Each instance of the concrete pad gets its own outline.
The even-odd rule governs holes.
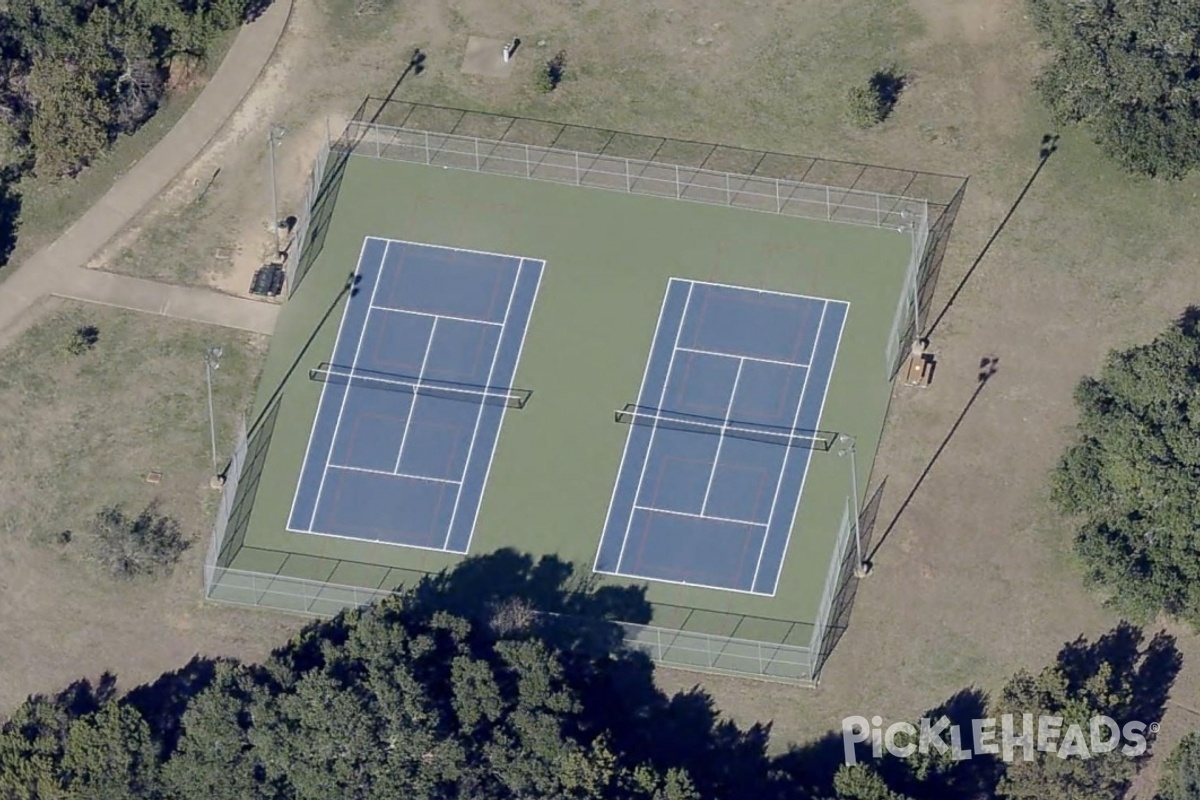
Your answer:
[[[463,73],[495,78],[508,78],[512,73],[514,66],[524,54],[524,46],[520,47],[508,63],[503,62],[502,49],[508,41],[482,37],[470,36],[467,43],[462,68]]]

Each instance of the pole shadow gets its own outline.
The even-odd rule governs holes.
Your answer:
[[[1032,174],[1015,200],[972,264],[961,279],[944,306],[922,337],[923,340],[929,340],[981,263],[1007,225],[1026,196],[1053,153],[1057,152],[1059,135],[1055,134],[1045,134],[1042,138],[1039,161]]]
[[[376,123],[381,113],[393,99],[402,84],[409,75],[420,75],[425,69],[426,54],[417,47],[411,55],[409,63],[393,85],[383,101],[370,120],[371,125]]]
[[[261,411],[248,428],[247,434],[252,437],[277,402],[284,388],[301,362],[307,354],[313,342],[345,295],[349,294],[352,297],[358,293],[362,275],[350,272],[346,281],[313,327],[309,336],[263,406]],[[229,464],[227,464],[222,476],[228,471]]]
[[[342,182],[350,157],[362,140],[363,135],[360,131],[358,139],[351,139],[349,125],[330,146],[330,160],[308,209],[308,225],[303,234],[304,247],[291,272],[291,285],[288,291],[289,296],[295,293],[310,269],[323,250]],[[375,123],[380,114],[410,75],[419,75],[425,68],[426,55],[419,49],[414,50],[406,67],[389,90],[388,98],[372,115],[369,124]],[[294,236],[290,236],[289,241],[280,256],[285,263],[289,258],[291,251],[297,242]],[[294,229],[296,223],[290,223]]]
[[[952,439],[985,387],[998,370],[999,359],[993,356],[987,356],[980,359],[976,387],[953,424],[884,531],[878,542],[870,552],[866,559],[868,563],[872,562],[930,473],[937,461]]]

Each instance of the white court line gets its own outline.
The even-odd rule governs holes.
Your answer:
[[[372,237],[391,243],[405,245],[420,248],[428,248],[455,252],[489,256],[508,259],[525,259],[525,257],[517,254],[508,254],[479,250],[440,245],[431,243],[410,241],[410,240],[387,239],[379,237]]]
[[[371,307],[374,303],[375,295],[381,283],[389,247],[385,244],[385,249],[379,263],[379,267],[359,336],[351,366],[351,370],[355,370],[369,324]],[[347,386],[343,395],[326,459],[314,506],[313,518],[315,518],[329,470],[329,466],[337,440],[337,436],[350,392],[351,387]]]
[[[514,363],[511,381],[515,381],[524,345],[527,339],[528,326],[531,322],[533,311],[535,307],[546,262],[542,260],[521,258],[518,270],[516,281],[519,282],[522,270],[525,262],[538,264],[538,276],[533,296],[530,302],[524,326],[521,332],[522,337]],[[496,441],[493,446],[485,472],[482,491],[486,491],[491,469],[493,463],[503,427],[504,420],[507,416],[507,406],[501,410],[501,419],[496,431]],[[477,522],[482,506],[482,494],[479,503],[477,503],[466,548],[463,552],[469,552]],[[504,338],[502,329],[501,338]]]
[[[684,307],[678,323],[677,331],[673,344],[667,370],[659,396],[655,408],[660,408],[667,392],[680,337],[685,324],[694,286],[689,285]],[[646,454],[636,487],[633,502],[635,508],[642,489],[646,471],[649,463],[655,436],[658,428],[658,421],[656,417],[653,424],[646,450]],[[634,508],[631,508],[618,556],[617,565],[620,568],[632,525]]]
[[[743,286],[708,281],[688,279],[693,284],[736,290],[747,293],[767,294],[775,296],[812,300],[824,303],[844,303],[850,305],[845,301],[796,293],[786,292]]]
[[[310,467],[309,457],[318,422],[321,418],[321,411],[326,399],[326,393],[331,385],[327,382],[322,389],[316,413],[313,419],[308,442],[302,462],[302,470],[289,512],[288,519],[290,523],[294,515],[304,475]],[[336,355],[344,329],[345,320],[351,305],[352,297],[348,296],[346,302],[332,353]],[[365,237],[360,252],[354,273],[354,277],[361,274],[363,257],[367,244],[371,237]],[[316,505],[314,501],[312,513],[309,520],[310,529],[316,513]],[[332,440],[329,448],[332,452]]]
[[[431,552],[440,553],[465,554],[465,551],[449,550],[424,545],[390,541],[378,538],[372,538],[365,536],[357,536],[313,530],[299,530],[287,528],[289,532],[299,533],[317,536],[322,536],[346,541],[361,542],[366,542],[380,545],[402,547]]]
[[[730,421],[738,386],[746,359],[739,359],[738,365],[726,412],[719,436],[717,447],[702,503],[701,516],[706,516],[706,509],[719,461],[721,451],[725,438],[725,433]]]
[[[726,592],[761,597],[774,597],[774,593],[770,594],[707,583],[702,583],[674,580],[656,576],[642,574],[634,572],[625,572],[609,570],[594,570],[596,573],[628,578],[633,578],[672,585]]]
[[[685,346],[681,346],[677,349],[685,352],[725,358],[736,359],[759,362],[788,367],[803,368],[807,369],[810,365],[801,363],[778,360],[754,356],[725,353]]]
[[[451,516],[443,543],[443,549],[447,546],[458,513],[463,485],[461,481],[465,481],[466,473],[470,469],[472,455],[474,451],[482,418],[486,405],[481,402],[478,411],[470,443],[467,452],[460,483],[457,491]],[[519,281],[523,258],[518,264],[517,272],[513,280],[500,332],[494,350],[486,380],[484,386],[491,386],[496,364],[503,340],[504,329],[507,324],[517,286]],[[479,503],[482,504],[482,486]]]
[[[699,514],[645,506],[635,504],[634,509],[648,512],[665,514],[719,522],[750,526],[764,528],[768,527],[768,523],[763,523],[744,520]]]
[[[821,401],[814,427],[819,428],[824,409],[828,396],[829,387],[832,382],[833,372],[837,362],[837,357],[842,339],[845,323],[848,318],[849,307],[847,303],[846,313],[843,318],[841,327],[838,331],[838,336],[825,385]],[[809,471],[806,467],[794,504],[788,528],[788,535],[781,553],[780,562],[781,566],[786,555],[801,500]],[[808,456],[811,461],[811,452],[808,452]],[[757,571],[754,579],[757,580]],[[778,576],[776,588],[778,584]]]
[[[503,322],[499,322],[429,312],[415,311],[415,310],[372,305],[370,310],[382,311],[391,313],[404,314],[425,317],[431,317],[437,320],[443,319],[460,322],[494,326],[502,326]]]
[[[630,444],[634,435],[632,427],[627,435],[618,469],[613,492],[601,532],[601,538],[593,564],[593,571],[598,571],[597,566],[604,542],[612,512],[620,485],[620,477],[623,472]],[[650,351],[647,356],[637,398],[639,405],[646,388],[646,381],[653,356],[653,350],[663,318],[668,298],[670,294],[670,283],[676,279],[671,277],[668,282],[668,289],[664,293],[659,312],[651,339]]]
[[[787,472],[787,467],[791,452],[794,448],[785,448],[782,465],[778,476],[770,510],[768,516],[768,526],[762,544],[751,584],[751,588],[755,585],[760,570],[770,531],[770,526],[773,521],[782,487],[782,482]],[[803,408],[809,377],[812,373],[811,369],[806,371],[793,418],[792,429],[796,429],[799,417]],[[819,342],[828,304],[823,305],[815,339]],[[807,450],[805,452],[811,464],[811,451]],[[803,478],[807,477],[807,464],[800,488],[803,489]],[[830,381],[832,373],[827,377],[826,386]],[[797,498],[797,508],[799,499],[799,492]],[[784,552],[786,555],[786,542]]]
[[[416,404],[419,397],[419,391],[435,336],[438,319],[436,317],[432,324],[423,357],[406,417],[396,458],[393,473],[398,473],[403,452]]]
[[[409,479],[430,482],[458,485],[462,482],[449,479],[431,477],[412,474],[386,471],[347,465],[329,464],[327,469],[333,469],[392,477]]]

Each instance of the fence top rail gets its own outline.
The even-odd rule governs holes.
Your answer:
[[[213,567],[212,583],[226,575],[259,579],[264,581],[313,587],[335,591],[354,592],[375,597],[388,597],[401,596],[401,592],[380,588],[374,589],[303,578],[224,567]],[[611,621],[626,630],[634,630],[673,636],[687,636],[733,644],[755,646],[781,652],[796,653],[810,653],[809,647],[741,638],[623,621]],[[569,615],[552,612],[540,612],[543,616],[570,619]]]
[[[885,172],[895,175],[907,175],[944,185],[941,192],[924,198],[934,205],[949,205],[958,191],[968,180],[966,176],[922,170],[898,168],[846,160],[776,152],[768,150],[623,131],[574,123],[567,123],[522,116],[387,98],[368,95],[351,118],[351,122],[376,123],[398,128],[421,129],[445,133],[458,133],[460,127],[475,124],[497,135],[483,137],[516,144],[539,144],[530,140],[536,132],[553,141],[574,135],[604,141],[601,151],[615,141],[643,142],[657,151],[665,149],[699,149],[711,154],[716,153],[740,155],[744,160],[762,161],[779,159],[811,162],[837,169]]]
[[[877,210],[881,201],[896,206],[903,204],[906,210],[918,210],[921,217],[926,217],[930,200],[920,197],[887,193],[758,174],[721,171],[698,166],[583,151],[425,130],[351,121],[348,126],[364,126],[366,130],[380,132],[394,136],[411,135],[424,139],[429,136],[431,149],[440,154],[471,156],[482,155],[490,160],[526,163],[526,158],[510,158],[496,152],[500,148],[518,147],[532,153],[590,159],[593,163],[579,168],[582,173],[618,176],[626,175],[630,167],[684,170],[691,181],[701,176],[781,186],[794,190],[812,190],[838,193],[835,201],[838,206],[863,210]],[[607,162],[624,163],[626,170],[611,171],[599,166]],[[636,176],[638,180],[671,183],[675,181],[643,174]],[[858,206],[846,203],[848,197],[869,199],[871,204]],[[736,190],[738,194],[773,196],[741,186]],[[462,143],[463,149],[452,149],[446,143]],[[484,144],[491,149],[482,153],[476,148]],[[381,143],[386,146],[399,143],[394,140]],[[898,212],[890,209],[884,212],[890,216]]]
[[[614,622],[619,626],[627,630],[633,629],[646,632],[667,635],[674,637],[688,637],[726,644],[755,647],[778,652],[806,654],[811,652],[811,648],[807,646],[740,638],[721,634],[715,634],[672,628],[660,627],[638,623],[620,622]]]

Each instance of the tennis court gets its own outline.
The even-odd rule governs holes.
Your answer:
[[[363,241],[353,284],[330,360],[310,370],[310,377],[324,384],[288,520],[287,530],[456,553],[468,552],[504,416],[508,408],[523,408],[531,393],[511,388],[545,263],[525,258],[369,237]]]
[[[669,279],[637,401],[616,412],[616,421],[631,425],[595,562],[596,572],[769,596],[774,596],[813,451],[830,449],[838,435],[819,431],[826,395],[849,307],[847,302],[674,278]]]

